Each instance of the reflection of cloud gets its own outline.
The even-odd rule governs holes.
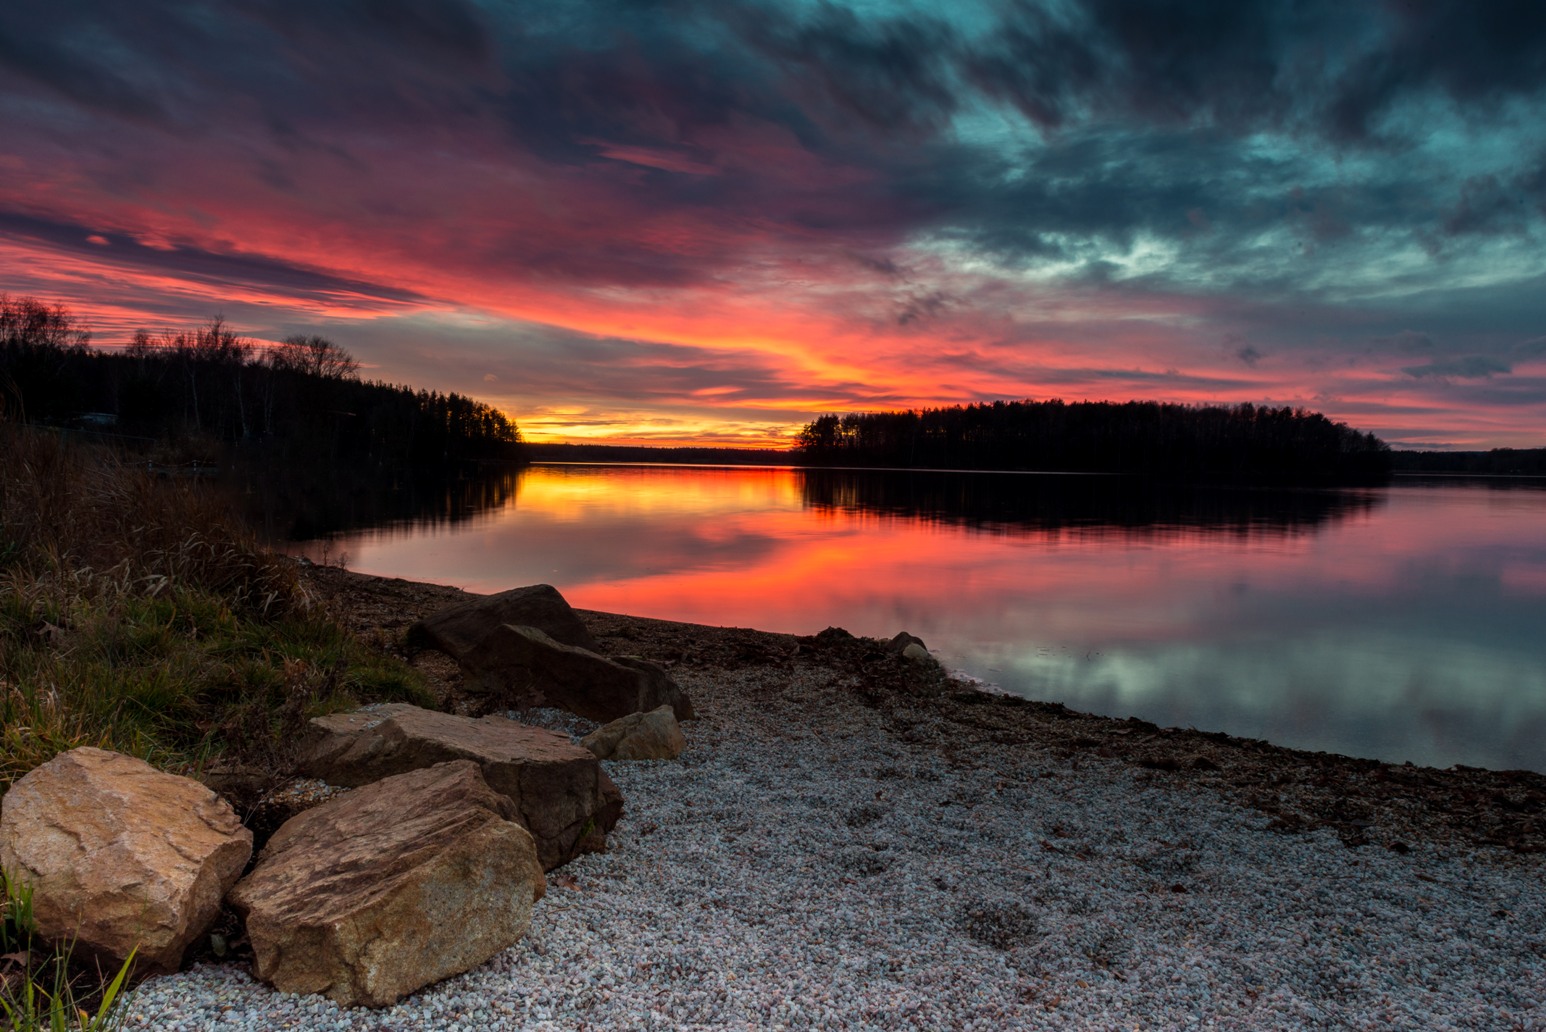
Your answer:
[[[1268,739],[1278,744],[1443,767],[1458,762],[1501,769],[1546,767],[1539,740],[1520,736],[1519,727],[1546,723],[1546,676],[1535,656],[1478,649],[1440,638],[1349,636],[1330,630],[1285,641],[1265,638],[1246,644],[1164,644],[1147,647],[1106,646],[1098,650],[1030,649],[986,657],[978,662],[995,667],[994,682],[1033,697],[1118,717],[1135,716],[1167,726],[1194,727]]]

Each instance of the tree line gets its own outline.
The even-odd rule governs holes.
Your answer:
[[[1487,451],[1407,451],[1395,453],[1395,471],[1406,473],[1462,474],[1466,475],[1546,477],[1546,448],[1523,449],[1500,448]]]
[[[1345,481],[1379,479],[1390,473],[1390,448],[1376,437],[1303,409],[1254,405],[1200,406],[1153,402],[1076,402],[1023,400],[995,402],[933,409],[820,416],[798,434],[795,450],[802,461],[811,465],[1108,472],[1191,478]]]
[[[360,379],[358,362],[346,349],[320,336],[293,336],[274,346],[243,339],[219,317],[196,329],[154,335],[140,330],[126,348],[91,348],[89,335],[64,308],[0,294],[0,416],[17,421],[106,432],[119,436],[218,442],[276,458],[313,464],[319,461],[373,469],[425,468],[458,461],[514,460],[521,458],[519,427],[499,410],[465,396]]]

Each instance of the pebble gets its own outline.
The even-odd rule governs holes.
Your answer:
[[[1546,1028],[1546,859],[1485,850],[1451,851],[1416,842],[1408,853],[1345,846],[1330,832],[1291,835],[1267,830],[1267,818],[1165,776],[1086,756],[1078,766],[1033,751],[958,761],[891,737],[879,716],[854,705],[806,715],[766,704],[765,674],[728,672],[700,682],[681,677],[705,716],[684,726],[690,746],[678,761],[607,763],[628,802],[606,852],[569,863],[536,909],[528,937],[488,963],[383,1010],[341,1010],[323,998],[278,994],[235,965],[207,965],[144,983],[125,1008],[125,1028],[168,1030],[419,1030],[826,1029],[1405,1028]],[[595,725],[549,710],[520,716],[577,735]]]

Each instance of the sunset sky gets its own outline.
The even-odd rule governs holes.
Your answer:
[[[221,316],[256,341],[320,332],[354,352],[369,377],[467,393],[507,409],[530,439],[768,445],[822,413],[1019,398],[1264,402],[1316,408],[1403,447],[1546,446],[1546,5],[1539,0],[1314,2],[778,0],[486,0],[0,0],[0,291],[66,304],[104,345]]]

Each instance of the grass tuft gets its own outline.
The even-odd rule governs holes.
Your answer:
[[[64,750],[87,744],[136,755],[163,769],[198,774],[216,759],[271,772],[276,780],[286,771],[294,741],[311,716],[368,701],[435,702],[416,672],[362,643],[312,602],[291,561],[262,552],[214,484],[159,479],[113,452],[0,423],[0,795],[15,779]]]
[[[7,1032],[105,1032],[122,1027],[125,990],[133,969],[134,953],[111,975],[77,961],[69,944],[51,946],[40,941],[32,914],[32,889],[0,870],[0,1026]]]

